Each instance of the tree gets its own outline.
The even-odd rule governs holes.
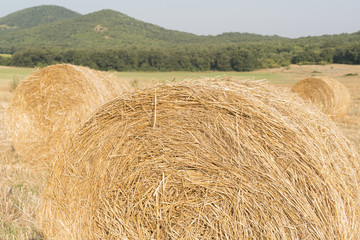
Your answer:
[[[214,58],[211,64],[211,70],[222,71],[231,71],[232,69],[231,62],[230,64],[231,57],[228,53],[223,51],[220,49],[214,56]]]
[[[260,64],[254,54],[250,51],[246,49],[242,49],[240,48],[236,50],[235,50],[232,55],[230,61],[231,66],[233,70],[238,71],[251,71],[256,69],[260,67]]]

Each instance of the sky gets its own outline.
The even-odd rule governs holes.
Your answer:
[[[0,18],[13,12],[30,7],[42,5],[55,5],[62,6],[82,14],[86,14],[104,9],[113,9],[134,18],[172,30],[177,30],[202,35],[216,35],[225,32],[244,32],[265,35],[276,35],[293,38],[309,36],[318,36],[326,34],[352,33],[360,30],[360,0],[354,0],[232,0],[10,0],[2,4],[0,10]]]

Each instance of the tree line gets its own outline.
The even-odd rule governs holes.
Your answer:
[[[41,67],[58,63],[69,63],[77,65],[87,66],[94,69],[103,70],[128,71],[245,71],[249,71],[262,68],[286,66],[290,64],[327,64],[331,63],[360,64],[360,43],[357,42],[344,45],[336,44],[337,45],[325,44],[311,44],[291,43],[285,42],[258,43],[211,45],[194,45],[174,47],[136,47],[112,49],[97,49],[93,50],[87,49],[63,49],[59,48],[37,49],[28,49],[17,51],[10,57],[0,57],[0,65],[16,66],[21,67]]]

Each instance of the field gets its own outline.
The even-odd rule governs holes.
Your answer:
[[[0,54],[0,57],[9,58],[13,55],[10,54]]]
[[[12,92],[18,83],[35,69],[21,68],[0,67],[0,177],[0,239],[41,239],[40,234],[36,230],[36,212],[40,203],[40,194],[45,182],[45,177],[47,173],[47,169],[43,169],[35,168],[22,160],[16,153],[12,147],[11,140],[7,134],[4,119],[5,110],[8,105],[12,95]],[[334,65],[314,66],[316,65],[305,65],[301,66],[293,65],[281,68],[267,69],[243,73],[233,72],[120,72],[113,73],[122,78],[127,79],[136,87],[145,87],[159,82],[172,81],[179,81],[185,79],[192,79],[202,77],[231,76],[243,79],[262,80],[266,80],[271,84],[281,87],[286,88],[290,87],[299,80],[312,76],[327,76],[338,80],[342,83],[350,90],[352,97],[352,104],[348,116],[337,122],[337,124],[350,141],[360,150],[360,66],[346,65]]]

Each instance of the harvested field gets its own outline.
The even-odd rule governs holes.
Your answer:
[[[71,140],[56,167],[46,188],[42,210],[38,217],[40,226],[47,238],[52,239],[170,239],[276,239],[302,239],[307,237],[315,239],[352,239],[360,234],[360,223],[358,213],[358,200],[360,196],[358,177],[359,163],[356,153],[331,120],[314,108],[306,106],[302,100],[289,93],[264,84],[225,78],[219,79],[192,80],[175,84],[165,84],[133,93],[109,102],[102,107],[83,126]]]
[[[2,189],[0,196],[0,239],[8,240],[19,239],[42,239],[36,230],[36,213],[38,209],[40,201],[40,194],[44,185],[44,169],[37,168],[25,161],[14,152],[11,146],[10,137],[7,133],[4,121],[0,125],[1,146],[0,155],[0,189]],[[348,65],[339,65],[333,64],[322,66],[307,65],[301,66],[293,65],[287,67],[261,70],[247,73],[242,73],[235,76],[245,79],[262,79],[267,78],[271,84],[290,89],[293,84],[302,79],[309,77],[327,77],[336,79],[350,90],[352,100],[348,116],[336,122],[339,128],[360,151],[360,66]],[[4,113],[13,93],[11,91],[11,82],[21,80],[34,70],[32,69],[21,69],[5,67],[0,67],[0,106],[2,106],[0,113],[1,119],[4,119]],[[123,77],[135,82],[140,86],[145,86],[152,85],[159,80],[156,74],[145,73],[143,77],[139,72],[137,78],[131,78],[131,73],[116,73],[119,77]],[[160,81],[164,79],[172,80],[175,78],[178,80],[189,77],[194,79],[193,73],[179,76],[174,72],[169,74],[162,73]],[[232,76],[232,72],[217,74]],[[198,76],[207,76],[208,73],[197,73]],[[211,76],[216,76],[216,73],[211,73]]]

